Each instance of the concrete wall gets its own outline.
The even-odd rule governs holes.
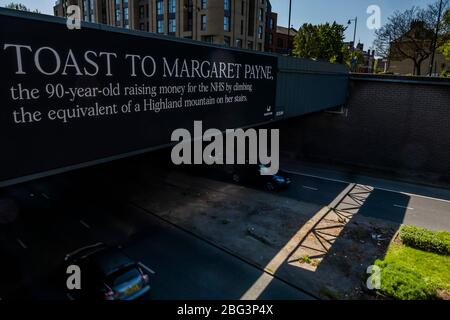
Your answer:
[[[286,121],[281,124],[281,147],[284,152],[299,159],[315,162],[349,165],[353,168],[374,169],[380,170],[403,177],[411,177],[429,182],[450,184],[450,79],[397,77],[354,76],[350,79],[348,103],[342,110],[343,114],[320,112]]]

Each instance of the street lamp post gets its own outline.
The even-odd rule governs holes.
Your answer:
[[[288,54],[289,56],[291,52],[290,49],[290,39],[291,23],[291,18],[292,4],[292,0],[290,0],[289,6],[289,10],[288,25],[288,35],[287,48]]]
[[[355,19],[349,19],[348,21],[348,25],[350,25],[353,20],[355,23],[354,32],[353,43],[353,47],[356,48],[356,39],[357,27],[357,23],[358,19],[356,16]]]

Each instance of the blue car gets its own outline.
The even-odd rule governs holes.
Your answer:
[[[280,170],[277,174],[273,175],[263,175],[262,173],[268,169],[265,165],[261,164],[257,164],[253,165],[245,164],[247,165],[235,165],[232,175],[232,180],[236,183],[252,183],[257,185],[261,185],[269,191],[279,190],[288,187],[291,183],[290,178],[284,173]]]
[[[144,271],[145,267],[140,263],[132,260],[117,247],[109,247],[102,243],[99,243],[94,245],[81,248],[67,255],[65,259],[67,265],[76,265],[80,267],[81,273],[81,290],[69,290],[68,296],[72,299],[91,300],[133,300],[145,294],[150,290],[149,277]]]

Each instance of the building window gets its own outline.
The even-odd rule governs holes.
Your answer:
[[[160,19],[162,20],[158,20],[157,23],[157,33],[164,33],[164,20]]]
[[[258,37],[259,39],[263,39],[263,28],[264,27],[260,26],[258,28]]]
[[[91,22],[95,22],[94,7],[94,0],[90,0],[90,20]]]
[[[262,44],[260,43],[258,43],[258,51],[262,51]]]
[[[273,29],[273,21],[272,17],[268,17],[266,22],[267,24],[267,28],[271,30]]]
[[[162,0],[158,0],[157,3],[157,15],[163,15],[164,13],[163,1]]]
[[[268,34],[268,38],[267,42],[268,40],[268,45],[271,46],[272,46],[273,42],[273,34]]]
[[[140,19],[144,19],[145,17],[145,8],[144,6],[140,6],[139,9],[139,17]]]
[[[117,26],[121,26],[121,2],[120,0],[116,0],[115,15],[115,25]]]
[[[202,41],[209,43],[213,43],[214,41],[214,37],[212,36],[203,36],[201,37]]]
[[[230,47],[231,42],[231,38],[227,36],[224,36],[224,45],[228,47]]]
[[[140,29],[141,31],[145,31],[145,24],[144,23],[140,23]]]
[[[236,39],[236,47],[241,48],[242,48],[242,39]]]
[[[192,31],[193,29],[193,19],[190,17],[188,17],[187,22],[187,24],[185,24],[185,30],[183,31]]]
[[[209,1],[205,0],[201,0],[201,6],[199,7],[203,10],[206,9],[207,5],[207,2]]]
[[[124,9],[124,26],[125,28],[129,28],[129,8],[127,7],[125,8]]]
[[[202,31],[206,31],[206,15],[201,15],[201,29]]]
[[[244,15],[245,8],[245,4],[244,0],[242,0],[241,5],[241,15]]]
[[[230,11],[230,0],[224,0],[224,10],[226,11]]]
[[[224,30],[225,32],[229,32],[230,30],[230,17],[228,16],[224,16]]]
[[[264,19],[264,9],[260,8],[259,11],[259,21],[261,21],[261,23]]]
[[[249,48],[247,49],[253,49],[253,42],[252,41],[248,41],[247,47]]]
[[[244,33],[244,22],[245,21],[241,20],[240,27],[240,34],[243,35]]]
[[[84,20],[86,21],[90,21],[87,19],[89,19],[87,11],[87,0],[83,0],[83,10]]]
[[[107,15],[106,6],[103,6],[102,4],[101,15],[101,23],[106,24],[107,24]]]
[[[169,33],[175,34],[176,32],[176,19],[169,19]]]
[[[168,5],[168,9],[169,13],[176,13],[176,0],[169,0]]]

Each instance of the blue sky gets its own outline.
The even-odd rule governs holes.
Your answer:
[[[369,15],[366,12],[369,5],[378,5],[381,10],[381,20],[383,24],[386,20],[386,18],[396,10],[404,10],[414,5],[419,6],[424,6],[437,0],[292,0],[293,7],[292,12],[292,24],[296,29],[305,22],[314,23],[312,24],[336,21],[342,24],[346,24],[348,20],[357,16],[358,20],[357,41],[360,39],[365,45],[365,49],[370,48],[374,39],[374,31],[370,30],[366,27],[366,21]],[[12,1],[16,2],[20,2],[32,9],[37,9],[42,13],[53,14],[53,6],[56,0],[0,0],[0,6],[4,6]],[[271,0],[273,10],[279,14],[279,19],[278,24],[284,26],[288,26],[288,14],[289,0]],[[353,40],[353,24],[346,32],[347,40]]]
[[[374,31],[367,28],[366,23],[369,16],[366,12],[369,5],[378,5],[381,10],[381,21],[383,25],[389,16],[396,10],[404,10],[414,6],[424,7],[428,4],[433,3],[437,0],[292,0],[292,17],[291,24],[296,29],[305,22],[314,24],[337,21],[339,23],[346,25],[348,20],[358,17],[358,24],[356,41],[361,40],[365,45],[365,49],[371,48],[374,38]],[[273,11],[278,12],[278,24],[287,27],[288,25],[289,0],[271,0]],[[346,40],[351,41],[353,38],[354,25],[351,25],[346,32]]]

